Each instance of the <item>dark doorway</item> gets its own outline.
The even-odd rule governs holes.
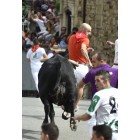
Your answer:
[[[67,23],[67,34],[70,34],[71,32],[71,12],[68,8],[65,12],[66,13]]]

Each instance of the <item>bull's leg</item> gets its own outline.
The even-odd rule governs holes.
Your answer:
[[[55,125],[54,116],[55,118],[55,113],[54,108],[52,103],[50,103],[50,111],[49,115],[51,123],[54,123]]]
[[[70,107],[71,114],[70,123],[70,127],[72,131],[76,131],[77,127],[76,122],[73,118],[75,115],[74,106],[74,102],[73,100],[71,104],[73,105]]]
[[[68,106],[68,110],[67,111],[71,113],[70,123],[70,127],[72,131],[76,131],[77,127],[76,122],[73,118],[75,115],[74,107],[75,105],[75,98],[72,94],[72,92],[69,96],[69,98],[72,100],[67,100]]]
[[[42,103],[43,101],[45,114],[45,118],[43,122],[44,123],[48,123],[49,122],[48,117],[48,116],[50,112],[50,106],[48,100],[45,98],[41,98]]]

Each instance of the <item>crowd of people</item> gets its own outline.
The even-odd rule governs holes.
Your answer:
[[[75,105],[75,109],[79,109],[78,105],[83,94],[85,84],[90,83],[91,87],[91,103],[85,114],[75,116],[74,119],[80,121],[88,121],[90,136],[92,140],[100,140],[100,138],[103,140],[117,140],[118,128],[118,66],[118,39],[116,39],[115,43],[108,41],[105,43],[116,48],[115,49],[114,65],[110,66],[107,62],[107,57],[104,52],[98,52],[91,47],[89,47],[90,41],[88,37],[91,33],[92,29],[90,25],[86,23],[82,23],[79,28],[75,27],[72,30],[71,34],[67,35],[67,27],[59,27],[59,17],[55,12],[54,6],[56,1],[50,0],[39,0],[37,1],[33,1],[31,10],[29,12],[28,19],[31,25],[35,25],[34,30],[33,28],[29,31],[23,31],[22,37],[23,41],[22,47],[27,53],[26,57],[30,62],[32,75],[34,79],[37,91],[38,89],[38,73],[40,68],[44,61],[51,58],[58,51],[54,51],[60,49],[67,51],[68,55],[67,56],[69,60],[75,61],[78,65],[74,71],[77,82],[78,93],[77,98]],[[56,125],[50,124],[45,124],[40,128],[42,128],[41,137],[42,140],[57,140],[59,135],[59,130]],[[88,53],[90,50],[93,54],[91,59]],[[59,33],[59,28],[61,29]],[[54,133],[54,135],[51,134]]]
[[[24,51],[28,51],[29,47],[30,49],[33,44],[33,41],[35,37],[37,37],[39,41],[40,46],[43,47],[48,55],[52,56],[53,53],[55,53],[53,49],[59,48],[62,49],[67,49],[68,44],[68,40],[69,34],[67,34],[67,28],[62,26],[60,30],[59,17],[57,14],[55,7],[55,1],[51,0],[33,0],[30,8],[28,14],[29,27],[28,30],[24,30],[22,36],[22,48]],[[78,30],[79,29],[75,27],[74,28],[75,31],[75,28]]]

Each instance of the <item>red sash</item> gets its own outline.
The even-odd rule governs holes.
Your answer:
[[[38,45],[34,45],[36,46],[32,46],[31,50],[32,48],[32,52],[34,52],[39,48],[41,47]]]

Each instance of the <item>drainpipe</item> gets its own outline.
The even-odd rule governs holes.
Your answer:
[[[87,22],[86,21],[86,6],[87,0],[83,0],[83,23]]]

